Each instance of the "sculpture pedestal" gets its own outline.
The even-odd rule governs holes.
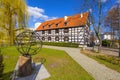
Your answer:
[[[21,77],[30,75],[32,72],[32,66],[31,57],[20,56],[19,58],[18,71],[18,75],[21,76]]]

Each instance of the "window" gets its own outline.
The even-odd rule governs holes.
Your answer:
[[[45,31],[42,31],[42,34],[45,34]]]
[[[48,40],[51,41],[51,37],[49,35]]]
[[[60,24],[56,24],[56,27],[60,26],[58,25]]]
[[[64,22],[64,26],[67,26],[68,23],[66,22]]]
[[[45,37],[42,37],[43,42],[45,39]]]
[[[48,30],[48,34],[51,34],[51,30]]]
[[[50,29],[51,27],[51,25],[47,25],[49,26]]]
[[[64,39],[64,41],[69,41],[69,37],[67,36],[65,36]]]
[[[43,30],[45,27],[46,26],[43,26]]]
[[[55,33],[59,33],[59,29],[57,29],[56,28]]]
[[[55,38],[56,41],[59,41],[59,37],[57,35]]]
[[[66,27],[64,30],[64,33],[68,33],[69,31],[68,27],[67,29]]]

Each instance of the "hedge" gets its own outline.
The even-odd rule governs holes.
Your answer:
[[[78,45],[77,43],[64,42],[43,42],[43,46],[44,45],[56,46],[67,47],[76,47],[77,49]]]

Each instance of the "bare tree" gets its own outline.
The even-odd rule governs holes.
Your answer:
[[[80,8],[81,6],[80,10],[83,12],[87,10],[89,10],[90,15],[89,13],[90,19],[90,23],[91,23],[96,35],[97,39],[99,40],[98,51],[99,53],[101,50],[102,41],[101,38],[101,31],[103,20],[102,21],[103,17],[103,12],[102,14],[103,10],[103,7],[108,6],[106,5],[112,3],[110,1],[112,0],[79,0],[81,1],[81,5]]]
[[[114,43],[113,42],[114,42],[114,38],[115,32],[116,30],[118,33],[119,28],[118,30],[119,26],[118,28],[119,22],[119,13],[118,6],[116,5],[112,7],[108,12],[106,18],[105,16],[104,24],[105,26],[110,28],[111,32],[112,39],[112,47]]]

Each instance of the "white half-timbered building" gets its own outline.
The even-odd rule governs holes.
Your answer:
[[[89,13],[87,12],[85,12],[85,13],[73,15],[74,16],[65,16],[64,18],[60,18],[56,19],[43,22],[41,25],[40,24],[36,30],[36,32],[40,35],[40,39],[41,38],[44,43],[44,41],[47,42],[65,42],[78,43],[80,45],[85,45],[89,44],[89,28],[87,24],[88,24],[88,17]]]

